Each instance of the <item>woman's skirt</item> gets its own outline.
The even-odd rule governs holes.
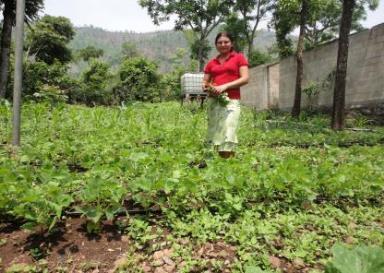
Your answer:
[[[208,121],[207,140],[208,144],[213,145],[220,151],[234,151],[235,148],[238,142],[237,135],[237,130],[239,121],[240,113],[240,104],[239,100],[230,100],[226,106],[221,105],[216,99],[212,98],[208,98],[208,109],[207,113],[208,117]]]

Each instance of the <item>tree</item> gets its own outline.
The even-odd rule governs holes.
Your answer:
[[[64,65],[59,62],[55,62],[49,65],[46,63],[41,61],[25,60],[23,67],[23,95],[30,98],[39,99],[61,100],[66,98],[69,94],[73,86],[74,82],[68,75],[68,66]]]
[[[131,42],[124,42],[121,47],[123,58],[132,58],[137,57],[139,56],[139,52],[137,48],[136,44],[135,44]]]
[[[2,6],[3,20],[3,24],[1,34],[1,44],[0,67],[0,98],[4,98],[5,96],[8,79],[9,65],[10,52],[12,36],[12,26],[15,25],[16,9],[16,0],[1,0],[0,3]],[[25,5],[25,21],[29,23],[36,19],[39,11],[43,8],[43,0],[26,0]]]
[[[205,59],[208,58],[209,50],[210,52],[211,48],[206,40],[202,45],[198,46],[198,40],[196,32],[190,29],[184,29],[183,32],[184,37],[186,40],[190,50],[189,51],[190,55],[189,55],[191,66],[189,67],[190,71],[200,71],[198,56],[199,54],[199,50],[201,50],[202,54]],[[198,48],[201,47],[201,49]]]
[[[78,52],[78,56],[86,62],[93,58],[98,58],[102,56],[103,56],[104,52],[102,49],[99,49],[93,46],[88,46],[84,48],[79,50]]]
[[[300,21],[300,31],[296,54],[297,67],[296,80],[295,89],[294,104],[291,113],[292,117],[298,118],[300,114],[301,106],[302,83],[303,79],[303,50],[304,46],[305,28],[307,21],[309,10],[309,0],[301,0]]]
[[[291,113],[293,117],[298,117],[300,113],[303,73],[303,53],[305,33],[305,27],[308,21],[310,11],[310,0],[279,0],[275,6],[274,23],[276,27],[276,35],[279,48],[279,56],[284,57],[292,53],[292,42],[288,35],[298,24],[300,27],[300,32],[296,52],[296,61],[297,65],[294,101]]]
[[[36,59],[51,64],[56,60],[62,63],[68,63],[72,58],[71,51],[68,46],[68,43],[72,40],[75,33],[74,28],[69,19],[61,16],[57,17],[46,15],[36,23],[32,31],[29,31],[27,37],[27,45],[29,49],[29,53],[35,56]]]
[[[189,28],[195,32],[197,36],[194,45],[197,46],[197,57],[199,61],[199,70],[202,71],[205,61],[204,50],[207,44],[207,37],[218,24],[224,21],[225,17],[229,15],[231,7],[233,6],[234,2],[233,0],[193,0],[189,1],[181,0],[140,0],[139,2],[141,6],[147,8],[149,14],[155,24],[159,24],[164,21],[169,20],[171,15],[176,15],[175,26],[175,30],[182,30],[186,28]]]
[[[175,53],[170,57],[170,60],[172,65],[172,69],[174,70],[181,69],[185,69],[185,58],[187,53],[186,49],[182,48],[177,48]]]
[[[249,59],[249,63],[250,67],[253,67],[270,62],[271,62],[272,58],[273,57],[269,54],[258,50],[253,50],[250,58]]]
[[[297,24],[298,2],[296,1],[291,1],[284,0],[275,2],[273,16],[271,21],[271,25],[273,25],[275,30],[276,40],[278,51],[279,57],[282,58],[289,56],[293,54],[293,49],[292,47],[293,43],[291,37],[288,35],[293,31]]]
[[[90,63],[88,68],[81,74],[81,85],[80,90],[71,94],[71,100],[84,103],[91,106],[98,104],[109,104],[111,97],[111,93],[108,89],[108,83],[112,76],[109,65],[101,61],[96,59],[92,59]]]
[[[157,65],[153,62],[141,57],[137,57],[135,58],[125,59],[122,63],[119,69],[118,73],[120,81],[118,85],[114,89],[114,94],[119,101],[130,101],[134,100],[145,101],[150,101],[152,102],[160,100],[160,92],[158,84],[159,82],[159,76],[157,72]]]
[[[163,74],[160,81],[161,85],[161,99],[168,98],[168,99],[173,98],[171,99],[179,98],[181,94],[181,84],[180,77],[187,71],[192,69],[185,65],[185,61],[187,54],[186,49],[182,48],[178,48],[175,53],[170,58],[172,66],[172,70],[169,73]]]
[[[265,17],[268,12],[272,7],[272,0],[237,0],[234,8],[235,14],[229,17],[227,21],[228,28],[226,29],[230,32],[240,36],[242,35],[245,39],[247,44],[248,54],[248,58],[251,58],[254,46],[253,42],[255,38],[257,29],[261,20]]]
[[[111,76],[109,65],[105,63],[98,60],[93,60],[87,69],[83,72],[81,77],[83,82],[91,89],[89,90],[101,90],[106,88],[108,80]]]
[[[345,93],[346,83],[347,63],[348,59],[349,39],[349,34],[351,29],[353,17],[353,13],[356,6],[360,8],[366,4],[369,4],[369,9],[375,9],[378,5],[378,1],[373,0],[367,2],[363,0],[357,3],[356,0],[343,0],[342,18],[340,24],[340,31],[338,45],[338,53],[336,71],[334,93],[333,106],[331,126],[334,130],[342,130],[345,125]]]
[[[312,48],[336,38],[338,34],[342,11],[342,1],[338,0],[309,0],[308,3],[309,8],[306,20],[305,28],[304,43],[306,49]],[[276,38],[279,51],[279,55],[281,58],[292,55],[294,51],[292,47],[293,43],[290,34],[296,27],[300,25],[300,9],[302,0],[280,0],[275,2],[273,16],[271,23],[274,27],[276,31]],[[358,31],[363,28],[359,22],[366,17],[366,10],[363,5],[358,5],[353,12],[351,30]]]
[[[245,21],[240,18],[238,13],[236,12],[232,12],[227,18],[224,25],[223,30],[229,33],[231,33],[233,40],[233,44],[236,51],[243,51],[246,47],[247,43],[247,39],[245,34],[247,30],[247,25]],[[249,54],[248,56],[248,60],[250,58]]]
[[[198,60],[199,62],[199,71],[201,71],[203,67],[202,66],[205,60],[209,59],[208,58],[209,51],[211,50],[211,46],[209,44],[208,40],[204,39],[205,40],[196,39],[195,38],[190,47],[191,52],[190,56],[192,60]],[[203,63],[200,62],[203,61]]]
[[[310,17],[306,25],[305,46],[306,49],[313,48],[323,43],[327,42],[336,38],[339,32],[339,30],[342,12],[342,1],[338,0],[319,0],[315,1],[311,0],[311,10]],[[366,10],[363,5],[358,5],[355,9],[352,16],[351,28],[350,31],[359,31],[363,29],[362,24],[361,26],[360,21],[366,17]]]
[[[303,75],[303,65],[302,54],[305,42],[308,47],[318,46],[321,43],[325,42],[334,37],[332,33],[339,27],[334,24],[340,16],[334,11],[341,7],[339,0],[279,0],[275,6],[274,23],[276,27],[276,35],[279,48],[280,57],[291,55],[292,51],[291,47],[292,42],[288,35],[296,26],[300,26],[300,33],[296,53],[297,63],[297,67],[295,91],[294,104],[292,110],[292,117],[298,117],[300,113],[302,83]],[[360,5],[351,16],[351,23],[356,30],[360,27],[358,21],[365,13],[365,8]]]

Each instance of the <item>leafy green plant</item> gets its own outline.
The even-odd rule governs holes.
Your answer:
[[[11,210],[11,214],[26,219],[27,223],[23,225],[26,227],[31,228],[37,225],[42,225],[50,231],[54,226],[60,220],[65,208],[69,207],[73,201],[73,197],[63,192],[59,184],[54,182],[49,182],[40,186],[36,185],[32,188],[28,185],[24,184],[24,188],[12,186],[11,190],[18,201]]]
[[[308,102],[308,110],[311,111],[312,111],[315,106],[315,101],[321,91],[319,83],[312,81],[311,80],[303,89],[303,93],[307,96]]]
[[[377,247],[361,246],[357,246],[351,249],[345,246],[336,243],[332,250],[333,254],[333,258],[328,264],[326,268],[326,273],[380,273],[384,272],[384,249]]]
[[[42,249],[38,247],[37,247],[30,249],[30,255],[34,258],[32,259],[39,260],[43,259],[46,255]]]
[[[156,239],[158,235],[157,234],[153,232],[152,227],[145,220],[137,218],[133,218],[130,224],[127,228],[128,233],[131,238],[135,241],[135,247],[139,249],[143,249],[150,241]]]
[[[126,193],[124,187],[116,181],[111,180],[108,176],[96,176],[87,183],[82,190],[77,194],[81,205],[76,206],[76,210],[88,219],[87,226],[87,232],[92,233],[100,231],[100,224],[103,219],[111,220],[114,218],[115,214],[122,210],[122,200]]]
[[[260,267],[252,266],[246,266],[244,272],[245,273],[268,273],[271,271],[265,271],[259,268]]]
[[[33,96],[36,100],[41,101],[48,101],[52,103],[62,102],[66,102],[68,97],[67,96],[63,94],[63,92],[59,87],[55,86],[46,85],[42,85],[40,91],[33,94]]]
[[[177,102],[150,103],[128,102],[118,107],[90,107],[29,101],[23,104],[23,143],[18,153],[13,153],[9,145],[11,108],[7,103],[0,104],[0,215],[2,220],[52,229],[74,212],[79,212],[87,221],[88,232],[96,233],[102,230],[104,219],[119,220],[116,216],[122,213],[133,213],[119,227],[122,232],[128,232],[133,245],[148,254],[166,244],[163,233],[171,235],[174,241],[188,240],[188,245],[183,245],[175,252],[186,261],[185,272],[206,267],[207,260],[195,257],[197,244],[210,243],[236,247],[233,273],[244,273],[245,264],[271,270],[269,256],[283,257],[292,262],[299,257],[307,268],[326,264],[335,240],[345,240],[382,246],[384,242],[381,225],[384,187],[383,128],[375,126],[372,132],[357,132],[353,131],[335,132],[328,129],[330,119],[324,115],[304,115],[299,122],[280,112],[256,112],[243,106],[236,157],[229,160],[223,160],[213,151],[206,148],[203,142],[206,130],[206,111],[181,106]],[[221,266],[219,261],[213,269],[219,271]]]
[[[222,93],[218,95],[213,96],[213,97],[217,103],[218,103],[222,106],[225,106],[229,104],[230,100],[228,97],[228,94],[224,92],[225,93]],[[212,93],[214,91],[213,87],[210,86],[207,91]]]

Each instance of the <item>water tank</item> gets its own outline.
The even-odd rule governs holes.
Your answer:
[[[184,95],[190,95],[188,94],[195,95],[206,95],[206,94],[202,89],[202,85],[203,81],[204,73],[186,73],[181,76],[181,93]]]

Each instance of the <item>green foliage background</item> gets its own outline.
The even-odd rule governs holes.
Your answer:
[[[135,44],[140,54],[158,63],[160,73],[172,71],[172,57],[179,47],[185,49],[189,52],[189,48],[188,43],[183,33],[171,30],[148,33],[122,32],[113,32],[94,27],[83,27],[81,28],[76,28],[76,34],[69,46],[74,50],[78,50],[87,46],[91,45],[104,50],[104,59],[113,66],[117,66],[122,56],[121,49],[121,45],[125,42],[129,42]],[[262,30],[259,31],[255,40],[255,44],[257,49],[265,50],[272,45],[275,40],[275,32]],[[209,45],[214,47],[214,38],[218,30],[215,30],[209,37]],[[211,50],[209,57],[215,55],[215,50]],[[184,60],[184,65],[189,66],[188,60]],[[80,69],[76,65],[75,70]]]

